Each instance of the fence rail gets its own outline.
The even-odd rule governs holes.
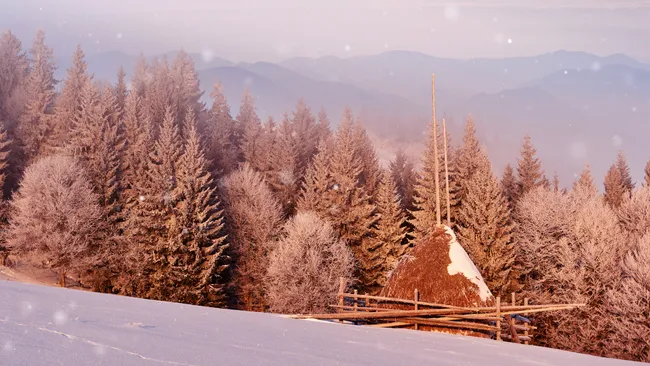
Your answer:
[[[524,297],[522,305],[517,305],[516,295],[512,292],[510,304],[502,304],[500,296],[495,299],[496,306],[486,307],[463,307],[419,301],[420,295],[419,290],[414,290],[414,299],[402,299],[360,294],[355,290],[353,294],[344,292],[345,287],[342,280],[337,303],[329,306],[337,312],[321,314],[293,315],[289,317],[297,319],[309,319],[332,320],[341,322],[348,321],[373,327],[388,328],[408,327],[417,330],[424,326],[428,327],[460,329],[483,333],[498,340],[506,340],[511,342],[528,344],[533,338],[533,333],[537,328],[531,325],[530,320],[520,315],[554,311],[563,311],[585,306],[585,304],[562,304],[528,305],[528,299]],[[405,305],[413,309],[403,309]],[[390,307],[398,305],[401,309]]]

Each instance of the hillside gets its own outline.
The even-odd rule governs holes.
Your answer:
[[[405,330],[373,329],[340,324],[287,319],[277,315],[207,308],[18,283],[0,279],[0,340],[2,347],[0,354],[1,365],[150,365],[155,364],[188,365],[418,365],[426,364],[451,365],[520,365],[527,364],[550,365],[631,365],[636,363],[601,358],[532,346],[520,345],[470,337]]]

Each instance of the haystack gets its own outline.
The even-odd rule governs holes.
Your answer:
[[[411,253],[402,258],[388,279],[387,283],[381,292],[381,296],[404,299],[413,299],[415,288],[419,291],[420,301],[439,304],[469,307],[477,307],[494,306],[494,298],[484,281],[480,273],[465,251],[458,242],[454,233],[451,228],[444,226],[437,229],[417,242]],[[460,330],[429,328],[434,330],[454,333],[478,335],[471,332]],[[402,308],[399,306],[384,304],[383,307]]]

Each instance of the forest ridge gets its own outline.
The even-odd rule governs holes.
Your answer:
[[[93,80],[83,50],[78,47],[58,93],[55,87],[53,52],[40,31],[28,51],[10,31],[0,37],[0,171],[4,190],[2,252],[3,263],[29,261],[60,273],[62,286],[69,277],[96,291],[192,304],[284,313],[329,311],[338,290],[338,277],[350,278],[348,286],[370,293],[379,292],[394,268],[435,226],[435,178],[445,164],[435,161],[433,142],[451,141],[451,135],[429,129],[420,170],[404,153],[398,153],[386,170],[380,166],[372,141],[351,110],[347,110],[334,130],[324,109],[315,113],[302,100],[280,120],[259,120],[252,95],[246,92],[234,119],[220,83],[215,80],[206,106],[194,62],[182,51],[172,61],[139,59],[128,86],[123,69],[118,72],[115,84]],[[606,174],[604,194],[599,194],[587,165],[570,190],[561,189],[558,177],[547,176],[530,137],[524,138],[516,166],[507,166],[501,179],[496,177],[486,151],[477,138],[473,119],[466,120],[462,143],[450,149],[450,211],[442,210],[494,295],[518,291],[535,303],[587,303],[583,309],[535,316],[539,345],[611,357],[649,361],[650,313],[650,164],[645,173],[645,184],[635,187],[622,152]]]

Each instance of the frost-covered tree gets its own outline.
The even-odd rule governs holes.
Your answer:
[[[354,258],[345,242],[340,239],[330,224],[312,212],[299,212],[284,227],[285,234],[277,243],[273,243],[274,249],[270,252],[269,265],[264,282],[268,296],[268,301],[272,311],[282,313],[301,313],[305,314],[331,312],[329,305],[335,302],[339,289],[338,279],[342,277],[352,279],[354,267]]]
[[[29,66],[29,61],[27,55],[23,50],[21,41],[10,31],[6,31],[0,35],[0,121],[15,121],[21,113],[24,108],[27,97],[25,86],[28,76]]]
[[[507,164],[504,170],[501,180],[501,185],[503,192],[504,196],[508,202],[511,207],[514,207],[516,201],[518,188],[517,183],[517,178],[515,174],[514,170],[510,164]]]
[[[239,112],[235,120],[234,138],[236,146],[242,146],[243,150],[244,138],[247,129],[251,128],[251,126],[260,125],[261,123],[259,118],[255,109],[254,99],[248,88],[245,88],[244,95],[240,107]],[[238,160],[243,161],[245,156],[240,156]]]
[[[632,197],[624,199],[619,207],[616,211],[621,227],[630,237],[631,241],[637,241],[647,234],[650,234],[650,187],[644,186],[633,192]]]
[[[126,100],[128,95],[128,91],[125,79],[126,74],[122,66],[118,71],[117,78],[117,82],[113,90],[113,95],[115,99],[116,113],[119,119],[123,118],[126,105]]]
[[[621,172],[615,164],[608,169],[604,181],[604,198],[605,202],[613,208],[618,208],[622,203],[626,196],[626,190],[625,186]]]
[[[591,169],[589,164],[586,164],[578,179],[574,182],[573,187],[574,190],[579,188],[585,190],[583,191],[589,192],[593,195],[597,195],[598,191],[593,181],[591,174]]]
[[[365,189],[360,183],[359,177],[363,170],[361,159],[356,149],[353,117],[348,110],[340,124],[333,142],[330,148],[327,141],[321,141],[318,153],[306,174],[306,180],[298,206],[298,210],[313,211],[330,221],[341,237],[350,246],[358,264],[358,277],[363,288],[370,288],[375,286],[381,272],[381,252],[380,247],[376,241],[372,239],[372,229],[377,219],[375,212],[375,207]]]
[[[206,128],[206,155],[210,163],[210,170],[215,177],[220,177],[228,174],[236,168],[241,151],[241,147],[237,139],[235,122],[231,116],[229,107],[223,92],[222,84],[216,82],[210,95],[213,100],[213,103],[207,115]]]
[[[390,168],[391,178],[395,183],[402,207],[406,212],[413,210],[413,202],[414,188],[417,178],[417,174],[415,171],[413,163],[408,157],[402,149],[397,151],[394,159],[390,163]]]
[[[252,310],[258,307],[264,307],[267,303],[267,297],[264,290],[264,277],[268,269],[268,257],[274,241],[280,233],[282,225],[282,212],[281,207],[264,181],[263,176],[245,163],[240,168],[223,179],[220,190],[225,211],[226,225],[233,261],[231,269],[231,283],[233,294],[238,306],[248,310]]]
[[[94,254],[97,244],[96,235],[101,226],[102,211],[93,188],[84,171],[74,158],[66,156],[49,156],[40,159],[28,167],[12,204],[14,212],[11,219],[8,237],[8,243],[13,252],[31,254],[45,266],[60,272],[60,285],[65,286],[65,276],[93,266],[95,262]]]
[[[444,168],[443,137],[448,140],[447,146],[450,146],[449,140],[449,136],[443,136],[441,127],[437,125],[437,136],[433,135],[433,124],[429,127],[425,153],[422,159],[423,165],[415,186],[414,205],[415,209],[411,213],[414,218],[410,221],[415,228],[414,233],[416,238],[433,230],[436,224],[436,200],[435,175],[438,174],[440,188],[439,192],[440,202],[440,211],[441,220],[445,220],[447,216],[446,195]],[[452,209],[451,215],[452,223],[454,222],[455,210],[458,203],[457,194],[453,194],[456,188],[451,186],[455,181],[453,174],[450,179],[450,205]],[[435,159],[434,142],[437,137],[438,142],[438,171],[435,170]],[[454,167],[452,162],[449,167]]]
[[[184,152],[179,158],[176,179],[176,200],[173,214],[167,228],[169,241],[161,281],[154,282],[150,297],[168,301],[173,301],[201,305],[219,306],[225,304],[225,297],[223,273],[227,267],[227,263],[225,237],[222,232],[222,211],[217,208],[219,204],[212,178],[208,171],[196,120],[191,110],[185,114],[186,138]]]
[[[397,190],[389,172],[384,171],[381,178],[375,197],[378,217],[374,239],[378,242],[381,247],[381,267],[380,276],[377,282],[379,286],[384,286],[388,277],[408,248],[408,244],[405,243],[406,235],[406,230],[404,226],[406,220],[401,205]]]
[[[511,279],[510,274],[513,268],[514,260],[514,246],[512,239],[514,226],[511,219],[511,213],[497,178],[493,175],[488,158],[480,149],[475,161],[476,169],[469,181],[465,183],[465,195],[460,207],[458,217],[458,234],[460,242],[480,271],[488,286],[494,293],[505,294]]]
[[[68,68],[60,95],[56,98],[55,114],[52,134],[52,138],[48,140],[48,147],[53,148],[64,146],[69,140],[76,116],[82,107],[82,100],[89,97],[83,92],[88,91],[88,85],[92,83],[92,78],[87,71],[87,64],[85,60],[85,55],[79,44],[72,56],[72,65]]]
[[[526,135],[520,152],[520,157],[518,161],[517,173],[518,177],[518,195],[523,195],[537,187],[544,186],[548,181],[547,179],[545,183],[544,173],[542,169],[542,165],[536,155],[538,153],[532,143],[530,135]]]
[[[24,112],[21,114],[16,134],[21,143],[25,157],[25,162],[28,166],[39,156],[43,154],[45,141],[50,137],[53,120],[53,107],[55,92],[55,83],[54,74],[56,67],[52,49],[45,44],[45,33],[39,29],[30,51],[30,56],[32,64],[26,83],[27,99]]]

